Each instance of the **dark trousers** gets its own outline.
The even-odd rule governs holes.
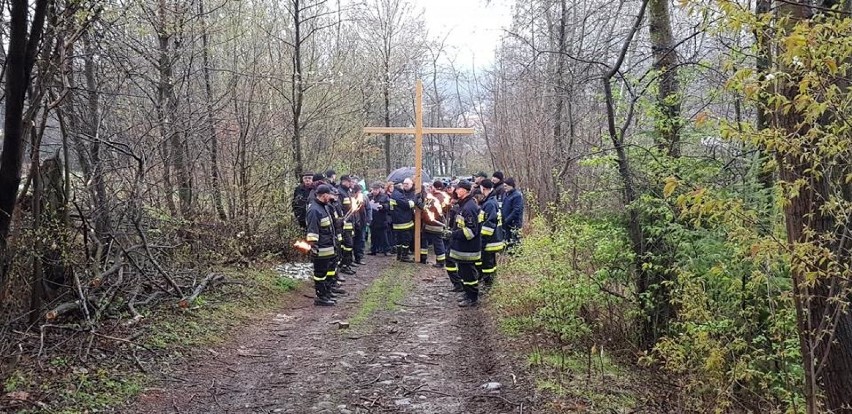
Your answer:
[[[477,268],[479,272],[482,282],[487,285],[491,285],[493,283],[494,277],[497,267],[497,252],[482,251],[481,262],[478,262]]]
[[[386,227],[386,235],[388,242],[388,251],[392,251],[390,250],[397,245],[395,232],[393,231],[391,226]]]
[[[385,253],[390,249],[390,245],[388,239],[388,231],[387,227],[377,227],[371,226],[370,231],[370,241],[371,239],[370,252],[373,253]]]
[[[313,277],[315,288],[317,298],[327,298],[331,294],[330,290],[336,279],[336,272],[337,256],[331,256],[329,257],[315,257],[312,259],[313,267]]]
[[[444,240],[441,235],[422,231],[421,234],[421,261],[426,263],[426,257],[428,254],[428,249],[430,245],[433,246],[433,249],[436,256],[436,262],[440,264],[446,260],[446,251],[444,243]]]
[[[350,229],[344,229],[342,234],[343,238],[341,250],[342,250],[342,256],[340,262],[341,266],[350,266],[353,262],[354,240],[354,230]]]
[[[354,230],[354,241],[353,245],[354,251],[354,257],[356,261],[363,259],[365,251],[366,235],[366,228],[363,226],[356,226]]]
[[[445,269],[447,273],[450,280],[454,286],[458,286],[462,285],[462,280],[458,273],[459,267],[458,269],[458,264],[454,259],[447,258],[445,265]]]
[[[394,234],[396,245],[401,251],[408,251],[411,247],[413,240],[413,229],[407,229],[405,230],[394,230]]]
[[[478,301],[479,285],[479,278],[475,263],[471,262],[460,261],[456,263],[458,268],[458,276],[461,280],[466,298],[472,301]]]

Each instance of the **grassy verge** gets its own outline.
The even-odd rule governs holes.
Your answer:
[[[521,294],[528,300],[548,300],[545,291],[537,299],[528,287],[535,282],[525,277],[517,277],[513,275],[500,275],[501,277],[490,298],[489,308],[494,312],[498,325],[516,353],[524,359],[538,389],[550,398],[547,409],[557,412],[612,413],[630,412],[641,406],[643,399],[642,392],[632,366],[621,364],[618,358],[611,357],[608,351],[586,345],[584,341],[571,342],[559,341],[551,332],[557,329],[544,328],[541,321],[532,322],[531,312],[536,312],[528,301],[518,302],[514,300]]]
[[[147,312],[142,322],[129,329],[117,323],[110,337],[132,337],[138,346],[133,346],[128,343],[96,337],[90,338],[91,352],[85,361],[80,358],[66,356],[78,350],[60,347],[46,353],[46,359],[21,364],[2,381],[0,397],[14,393],[13,401],[0,401],[0,411],[67,413],[94,412],[118,408],[131,400],[180,359],[190,356],[193,352],[223,343],[234,329],[273,310],[282,303],[283,295],[298,288],[301,282],[280,278],[273,270],[239,269],[221,269],[232,282],[216,288],[200,296],[187,310],[174,306],[164,306]],[[69,335],[72,339],[86,334]],[[80,344],[86,344],[88,340],[80,340]]]
[[[362,326],[372,316],[381,311],[391,311],[397,308],[399,302],[403,300],[407,292],[409,292],[413,286],[413,280],[414,268],[411,266],[405,266],[396,264],[383,271],[383,273],[362,294],[359,308],[349,322],[352,328],[356,328]]]

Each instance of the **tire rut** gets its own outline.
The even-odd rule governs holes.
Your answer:
[[[490,323],[483,309],[458,309],[454,295],[446,292],[449,286],[445,273],[432,267],[396,264],[385,258],[377,258],[361,268],[358,276],[347,282],[348,299],[334,308],[314,308],[309,298],[299,298],[297,306],[263,322],[248,326],[235,337],[235,341],[205,358],[199,358],[177,369],[174,377],[182,379],[144,393],[132,411],[140,413],[178,412],[183,413],[225,412],[230,413],[388,413],[485,414],[530,412],[531,393],[527,384],[517,381],[512,362],[493,335]],[[339,330],[333,321],[347,320],[357,314],[366,289],[381,277],[413,277],[412,289],[390,309],[378,309],[350,330]],[[500,391],[487,391],[480,386],[489,382],[502,383]],[[415,267],[413,276],[394,271],[403,266]]]

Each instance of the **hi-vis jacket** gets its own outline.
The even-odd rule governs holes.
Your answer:
[[[400,188],[395,188],[391,196],[390,205],[392,225],[393,230],[407,230],[414,227],[415,200]]]
[[[502,213],[500,209],[496,192],[492,191],[482,204],[482,208],[480,213],[479,220],[482,226],[481,230],[482,238],[483,251],[490,252],[497,252],[503,250],[504,247],[502,223]]]
[[[350,212],[352,208],[352,203],[351,190],[347,188],[342,185],[340,185],[338,189],[339,193],[339,203],[342,211],[341,212],[343,216],[344,216]],[[346,220],[343,224],[343,231],[354,231],[354,212]]]
[[[306,241],[313,246],[312,251],[313,257],[328,258],[336,256],[336,244],[338,241],[338,234],[335,228],[333,214],[334,210],[332,206],[322,203],[315,199],[309,206],[306,218],[307,226],[307,232]]]
[[[437,234],[442,235],[445,227],[443,221],[446,209],[449,205],[449,195],[443,191],[435,190],[428,195],[427,200],[429,200],[428,205],[424,206],[422,211],[423,229],[426,233]]]
[[[450,243],[450,251],[449,255],[452,260],[459,262],[475,262],[480,260],[482,247],[481,240],[481,226],[479,221],[480,209],[473,197],[470,196],[458,202],[458,211],[452,223],[452,235]]]

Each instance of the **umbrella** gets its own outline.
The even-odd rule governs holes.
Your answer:
[[[415,173],[415,168],[411,167],[403,167],[393,171],[387,178],[387,181],[395,182],[402,182],[406,178],[410,178],[413,180]],[[421,182],[431,182],[431,177],[426,172],[422,172],[421,177]]]

